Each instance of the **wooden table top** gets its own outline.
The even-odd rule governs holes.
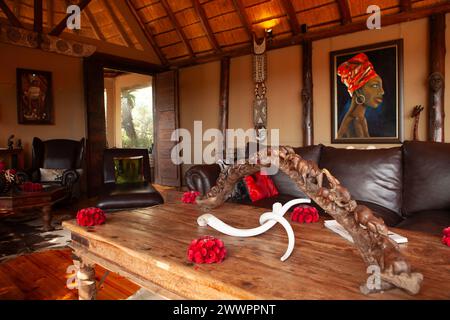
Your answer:
[[[365,296],[359,290],[359,286],[367,280],[366,268],[356,248],[349,242],[324,227],[323,222],[315,224],[292,224],[296,237],[295,250],[286,262],[279,261],[287,246],[287,236],[285,230],[278,224],[264,235],[251,238],[237,238],[223,235],[209,227],[197,226],[197,217],[203,214],[196,205],[182,204],[179,200],[150,208],[108,214],[106,225],[89,228],[79,227],[75,221],[63,222],[64,227],[89,241],[88,251],[107,260],[180,296],[191,299],[450,299],[450,249],[441,244],[439,237],[397,229],[391,230],[409,238],[409,243],[401,246],[401,250],[410,262],[414,270],[423,273],[424,279],[421,292],[415,296],[411,296],[397,289],[387,292]],[[228,257],[223,263],[210,265],[194,265],[187,260],[187,248],[192,240],[206,234],[222,238],[228,251]],[[252,228],[259,225],[259,216],[268,210],[253,207],[228,203],[211,212],[225,222],[237,228]]]

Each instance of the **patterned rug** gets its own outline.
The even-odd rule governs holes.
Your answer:
[[[56,210],[53,220],[54,231],[44,232],[42,230],[43,225],[40,211],[34,210],[2,218],[0,218],[0,263],[18,256],[31,253],[45,250],[58,249],[66,247],[70,239],[70,233],[62,229],[61,225],[63,221],[73,219],[74,215],[63,209],[64,210]]]

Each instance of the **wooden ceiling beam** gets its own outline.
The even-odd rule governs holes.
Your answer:
[[[300,34],[301,32],[300,24],[297,17],[294,7],[291,1],[289,0],[282,0],[282,4],[287,14],[292,33],[294,35]]]
[[[110,0],[102,0],[102,2],[104,6],[110,15],[112,19],[114,24],[118,30],[122,38],[128,46],[128,47],[135,48],[134,44],[131,40],[122,24],[117,16],[113,10],[113,9],[110,3]]]
[[[352,23],[352,18],[349,5],[348,0],[337,0],[341,17],[341,22],[344,26],[345,25]]]
[[[287,39],[279,40],[274,40],[268,49],[269,50],[277,49],[295,45],[301,44],[305,41],[314,41],[367,30],[366,21],[360,21],[337,27],[300,34]],[[414,9],[409,12],[405,12],[383,16],[383,26],[387,26],[424,18],[439,13],[450,13],[450,4],[449,2],[431,6]],[[195,59],[189,59],[173,63],[173,65],[181,68],[193,65],[205,63],[219,60],[226,56],[235,57],[251,54],[253,53],[253,45],[248,45],[248,46],[220,54],[215,54],[199,57]]]
[[[21,4],[21,0],[14,0],[14,2],[13,11],[16,17],[20,17]]]
[[[23,28],[23,26],[22,24],[16,16],[10,9],[4,0],[0,0],[0,9],[4,12],[7,17],[9,21],[14,27]]]
[[[104,41],[106,41],[106,38],[101,30],[98,25],[96,21],[94,16],[89,8],[85,8],[85,9],[83,12],[90,23],[92,27],[94,32],[99,40]]]
[[[54,24],[53,14],[54,10],[54,5],[53,0],[46,0],[47,6],[47,24],[50,29],[53,28]]]
[[[190,57],[194,58],[195,55],[191,45],[185,34],[169,4],[168,4],[167,0],[160,0],[161,3],[165,9],[165,10],[168,15],[168,16],[175,28],[175,30],[187,49]]]
[[[155,52],[159,59],[163,65],[168,65],[168,61],[159,47],[156,42],[155,38],[144,24],[134,6],[131,2],[131,0],[126,0],[126,4],[127,4],[131,12],[134,16],[140,27],[146,38]]]
[[[42,33],[43,31],[43,0],[34,0],[34,31],[38,33]]]
[[[49,35],[54,36],[60,36],[62,32],[66,29],[67,25],[67,21],[71,16],[73,14],[67,14],[58,24],[58,25],[53,28],[53,29],[49,34]],[[81,11],[82,11],[88,6],[91,1],[92,0],[81,0],[78,5],[79,6]]]
[[[411,0],[400,0],[400,8],[401,12],[408,12],[412,10],[412,4]]]
[[[246,32],[251,42],[253,39],[253,34],[252,25],[249,19],[244,6],[241,0],[232,0],[233,4],[234,7],[237,13]]]
[[[209,23],[208,19],[204,10],[202,6],[199,1],[200,0],[192,0],[192,3],[195,10],[200,19],[200,21],[205,32],[215,52],[217,53],[221,52],[221,49],[219,44],[217,40]]]

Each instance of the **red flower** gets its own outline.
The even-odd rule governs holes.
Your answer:
[[[83,209],[77,212],[77,223],[81,226],[94,226],[104,224],[106,220],[106,216],[105,214],[101,209],[97,208],[86,208],[88,209]]]
[[[319,215],[317,209],[313,207],[303,206],[301,207],[296,207],[293,212],[291,218],[292,221],[300,223],[315,223],[319,221]]]
[[[0,172],[4,171],[6,167],[6,163],[4,161],[0,161]]]
[[[442,239],[442,243],[449,247],[450,247],[450,227],[449,227],[445,229],[444,228],[443,233],[444,235]]]
[[[196,200],[196,199],[200,194],[200,192],[196,191],[188,191],[190,192],[185,192],[182,197],[182,202],[185,203],[190,204],[194,204]]]
[[[205,263],[208,264],[217,263],[221,263],[225,259],[227,251],[222,241],[211,236],[205,236],[198,239],[193,240],[190,245],[187,252],[187,257],[189,261],[197,264],[201,264]]]

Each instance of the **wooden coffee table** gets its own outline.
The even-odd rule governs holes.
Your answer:
[[[55,186],[51,186],[49,187],[45,187],[42,192],[13,192],[12,194],[5,196],[0,196],[0,217],[8,216],[29,209],[39,209],[42,211],[43,223],[43,231],[50,231],[55,229],[51,226],[52,217],[52,206],[58,202],[64,199],[67,194],[67,190],[65,187]]]
[[[98,264],[107,269],[126,277],[137,284],[167,298],[178,299],[395,299],[450,299],[450,249],[441,244],[439,237],[397,229],[392,230],[409,238],[409,243],[401,246],[401,250],[416,270],[424,274],[422,290],[418,295],[412,296],[398,289],[382,293],[364,296],[358,287],[367,280],[366,267],[357,250],[352,244],[323,226],[323,222],[308,225],[293,223],[296,240],[295,248],[291,257],[285,262],[279,261],[287,246],[287,235],[279,224],[265,234],[254,238],[237,238],[223,235],[207,227],[199,227],[196,221],[201,212],[197,206],[180,203],[181,194],[174,197],[175,201],[150,208],[109,214],[105,225],[88,228],[78,226],[75,221],[66,221],[62,225],[72,233],[72,248],[78,259],[74,262],[79,269],[80,280],[79,293],[80,299],[94,299],[96,294],[94,265]],[[220,237],[225,242],[229,256],[222,264],[194,265],[187,260],[187,248],[192,240],[205,235]],[[251,228],[259,225],[259,218],[265,209],[228,203],[212,212],[225,222],[239,228]]]

